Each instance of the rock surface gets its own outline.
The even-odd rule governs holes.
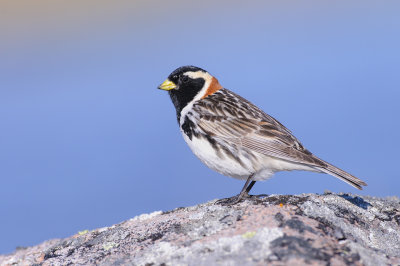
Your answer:
[[[400,201],[398,197],[380,198],[327,193],[321,196],[316,194],[255,196],[234,206],[221,206],[214,201],[187,208],[180,208],[167,212],[157,212],[142,215],[113,226],[80,233],[65,239],[47,241],[37,246],[17,250],[12,254],[0,256],[0,265],[138,265],[299,265],[303,264],[324,265],[400,265]]]

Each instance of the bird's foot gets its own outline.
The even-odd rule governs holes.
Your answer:
[[[216,201],[215,204],[226,206],[229,206],[234,205],[240,202],[245,199],[247,199],[253,197],[246,192],[247,193],[242,193],[236,196],[230,198],[226,198],[222,199]]]

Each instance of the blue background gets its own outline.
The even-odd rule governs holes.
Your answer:
[[[189,64],[204,68],[217,77],[223,86],[240,94],[286,125],[313,153],[365,180],[369,185],[361,192],[331,176],[305,172],[283,172],[266,182],[258,182],[251,192],[273,194],[322,193],[326,190],[378,196],[399,195],[400,179],[397,167],[399,162],[400,96],[400,5],[398,1],[263,1],[229,2],[199,1],[193,2],[177,1],[9,1],[0,2],[0,253],[10,252],[17,246],[33,245],[50,238],[66,237],[83,230],[112,225],[142,213],[198,204],[209,200],[237,195],[244,182],[222,176],[205,167],[191,152],[180,135],[173,106],[166,92],[155,89],[176,67]]]

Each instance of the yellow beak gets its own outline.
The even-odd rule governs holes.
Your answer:
[[[166,79],[158,88],[162,90],[164,90],[168,91],[176,88],[176,84],[168,79]]]

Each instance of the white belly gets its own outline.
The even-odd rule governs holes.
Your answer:
[[[189,138],[183,131],[182,133],[183,137],[194,154],[206,165],[213,170],[221,174],[239,179],[246,179],[253,173],[255,173],[253,180],[260,181],[268,179],[276,172],[281,171],[302,170],[311,171],[315,170],[307,166],[289,162],[257,153],[253,153],[257,159],[250,159],[243,155],[247,151],[239,150],[236,155],[241,157],[242,164],[228,156],[218,156],[217,152],[207,140],[203,138],[197,138],[193,136],[191,141]]]
[[[218,156],[217,152],[208,141],[202,138],[197,138],[193,136],[191,141],[186,134],[182,132],[182,134],[186,142],[194,154],[205,164],[210,168],[215,171],[224,175],[240,179],[246,179],[255,170],[252,166],[250,160],[241,160],[245,167],[244,167],[237,161],[229,157],[225,156],[221,158]]]

